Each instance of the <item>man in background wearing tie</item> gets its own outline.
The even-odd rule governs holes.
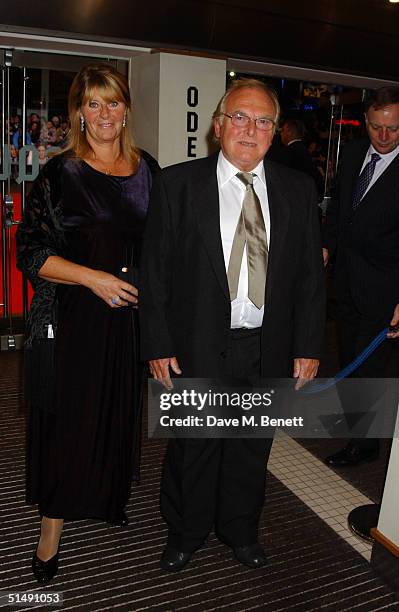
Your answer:
[[[307,176],[264,159],[272,140],[279,114],[279,105],[275,93],[260,81],[245,79],[235,82],[222,98],[214,115],[214,131],[222,146],[219,154],[165,168],[154,181],[143,246],[140,285],[141,357],[148,361],[153,377],[170,389],[172,374],[181,374],[186,378],[234,378],[249,382],[260,377],[296,377],[309,380],[316,375],[323,334],[325,300],[316,194],[313,181]],[[161,568],[167,571],[179,571],[188,563],[194,551],[201,547],[213,527],[220,540],[231,547],[237,560],[250,568],[265,566],[266,556],[258,540],[258,525],[264,501],[266,466],[272,439],[170,439],[161,484],[161,510],[168,525],[168,542],[161,559]]]
[[[366,107],[365,120],[369,138],[350,142],[343,149],[335,192],[327,211],[324,258],[326,264],[329,257],[335,256],[335,281],[338,317],[341,368],[349,364],[371,341],[384,327],[399,324],[399,87],[384,87],[374,92]],[[358,369],[354,375],[361,378],[397,377],[399,372],[398,345],[390,340],[384,342]],[[370,438],[352,439],[345,448],[326,458],[326,464],[336,468],[350,466],[375,459],[379,451],[379,440]],[[389,337],[394,338],[399,334],[392,332]],[[344,406],[349,413],[352,407]]]

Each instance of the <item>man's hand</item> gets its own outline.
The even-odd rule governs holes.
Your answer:
[[[399,304],[397,304],[394,310],[393,316],[391,321],[390,322],[390,326],[395,326],[399,324]],[[388,332],[387,337],[392,339],[394,338],[398,338],[399,336],[399,330],[395,332]]]
[[[329,261],[329,252],[327,248],[323,248],[322,251],[324,267],[326,267]]]
[[[295,358],[294,361],[294,366],[293,377],[298,379],[295,388],[297,390],[304,386],[308,381],[313,379],[317,374],[318,369],[319,365],[319,360],[314,359],[300,358]]]
[[[182,373],[177,360],[175,356],[170,358],[165,358],[153,360],[149,360],[149,366],[150,372],[154,379],[161,383],[168,390],[173,390],[173,384],[170,375],[169,367],[176,374],[180,374]]]

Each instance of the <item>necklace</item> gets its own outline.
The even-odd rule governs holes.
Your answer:
[[[117,168],[121,159],[121,155],[119,152],[119,155],[111,162],[105,162],[97,157],[95,153],[93,153],[93,158],[95,162],[100,163],[102,167],[104,172],[106,175],[110,175],[115,174],[115,171]]]

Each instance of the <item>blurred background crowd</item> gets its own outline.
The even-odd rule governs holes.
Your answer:
[[[57,146],[61,146],[69,129],[69,122],[67,117],[55,115],[50,118],[44,116],[40,117],[39,114],[32,112],[27,116],[25,139],[25,145],[32,145],[36,147],[38,155],[39,165],[44,165],[48,160],[47,150],[51,147]],[[23,145],[22,118],[18,113],[11,116],[8,128],[8,140],[11,159],[12,173],[13,177],[17,174],[18,168],[18,154],[19,150]]]

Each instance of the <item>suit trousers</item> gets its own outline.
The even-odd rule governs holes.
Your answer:
[[[358,405],[365,414],[384,392],[384,385],[374,379],[397,377],[399,373],[399,341],[385,340],[365,361],[353,374],[352,377],[366,379],[362,384],[360,397],[353,397],[353,393],[345,387],[345,382],[339,388],[340,397],[349,427],[353,427],[361,416],[352,413]],[[368,313],[360,312],[356,306],[348,289],[338,296],[339,336],[339,345],[341,368],[347,366],[353,359],[359,355],[382,329],[388,326],[393,314],[393,310],[385,313]],[[368,438],[365,431],[365,437],[352,440],[361,450],[370,451],[379,450],[379,440],[374,438]]]
[[[192,552],[201,546],[213,527],[219,539],[231,547],[256,543],[258,539],[258,525],[264,502],[267,459],[271,450],[272,439],[243,439],[170,439],[166,454],[161,485],[161,511],[169,527],[168,544],[179,551]],[[225,360],[225,377],[240,379],[240,384],[253,387],[259,381],[260,371],[261,345],[260,329],[250,330],[243,329],[231,331],[230,343]]]

